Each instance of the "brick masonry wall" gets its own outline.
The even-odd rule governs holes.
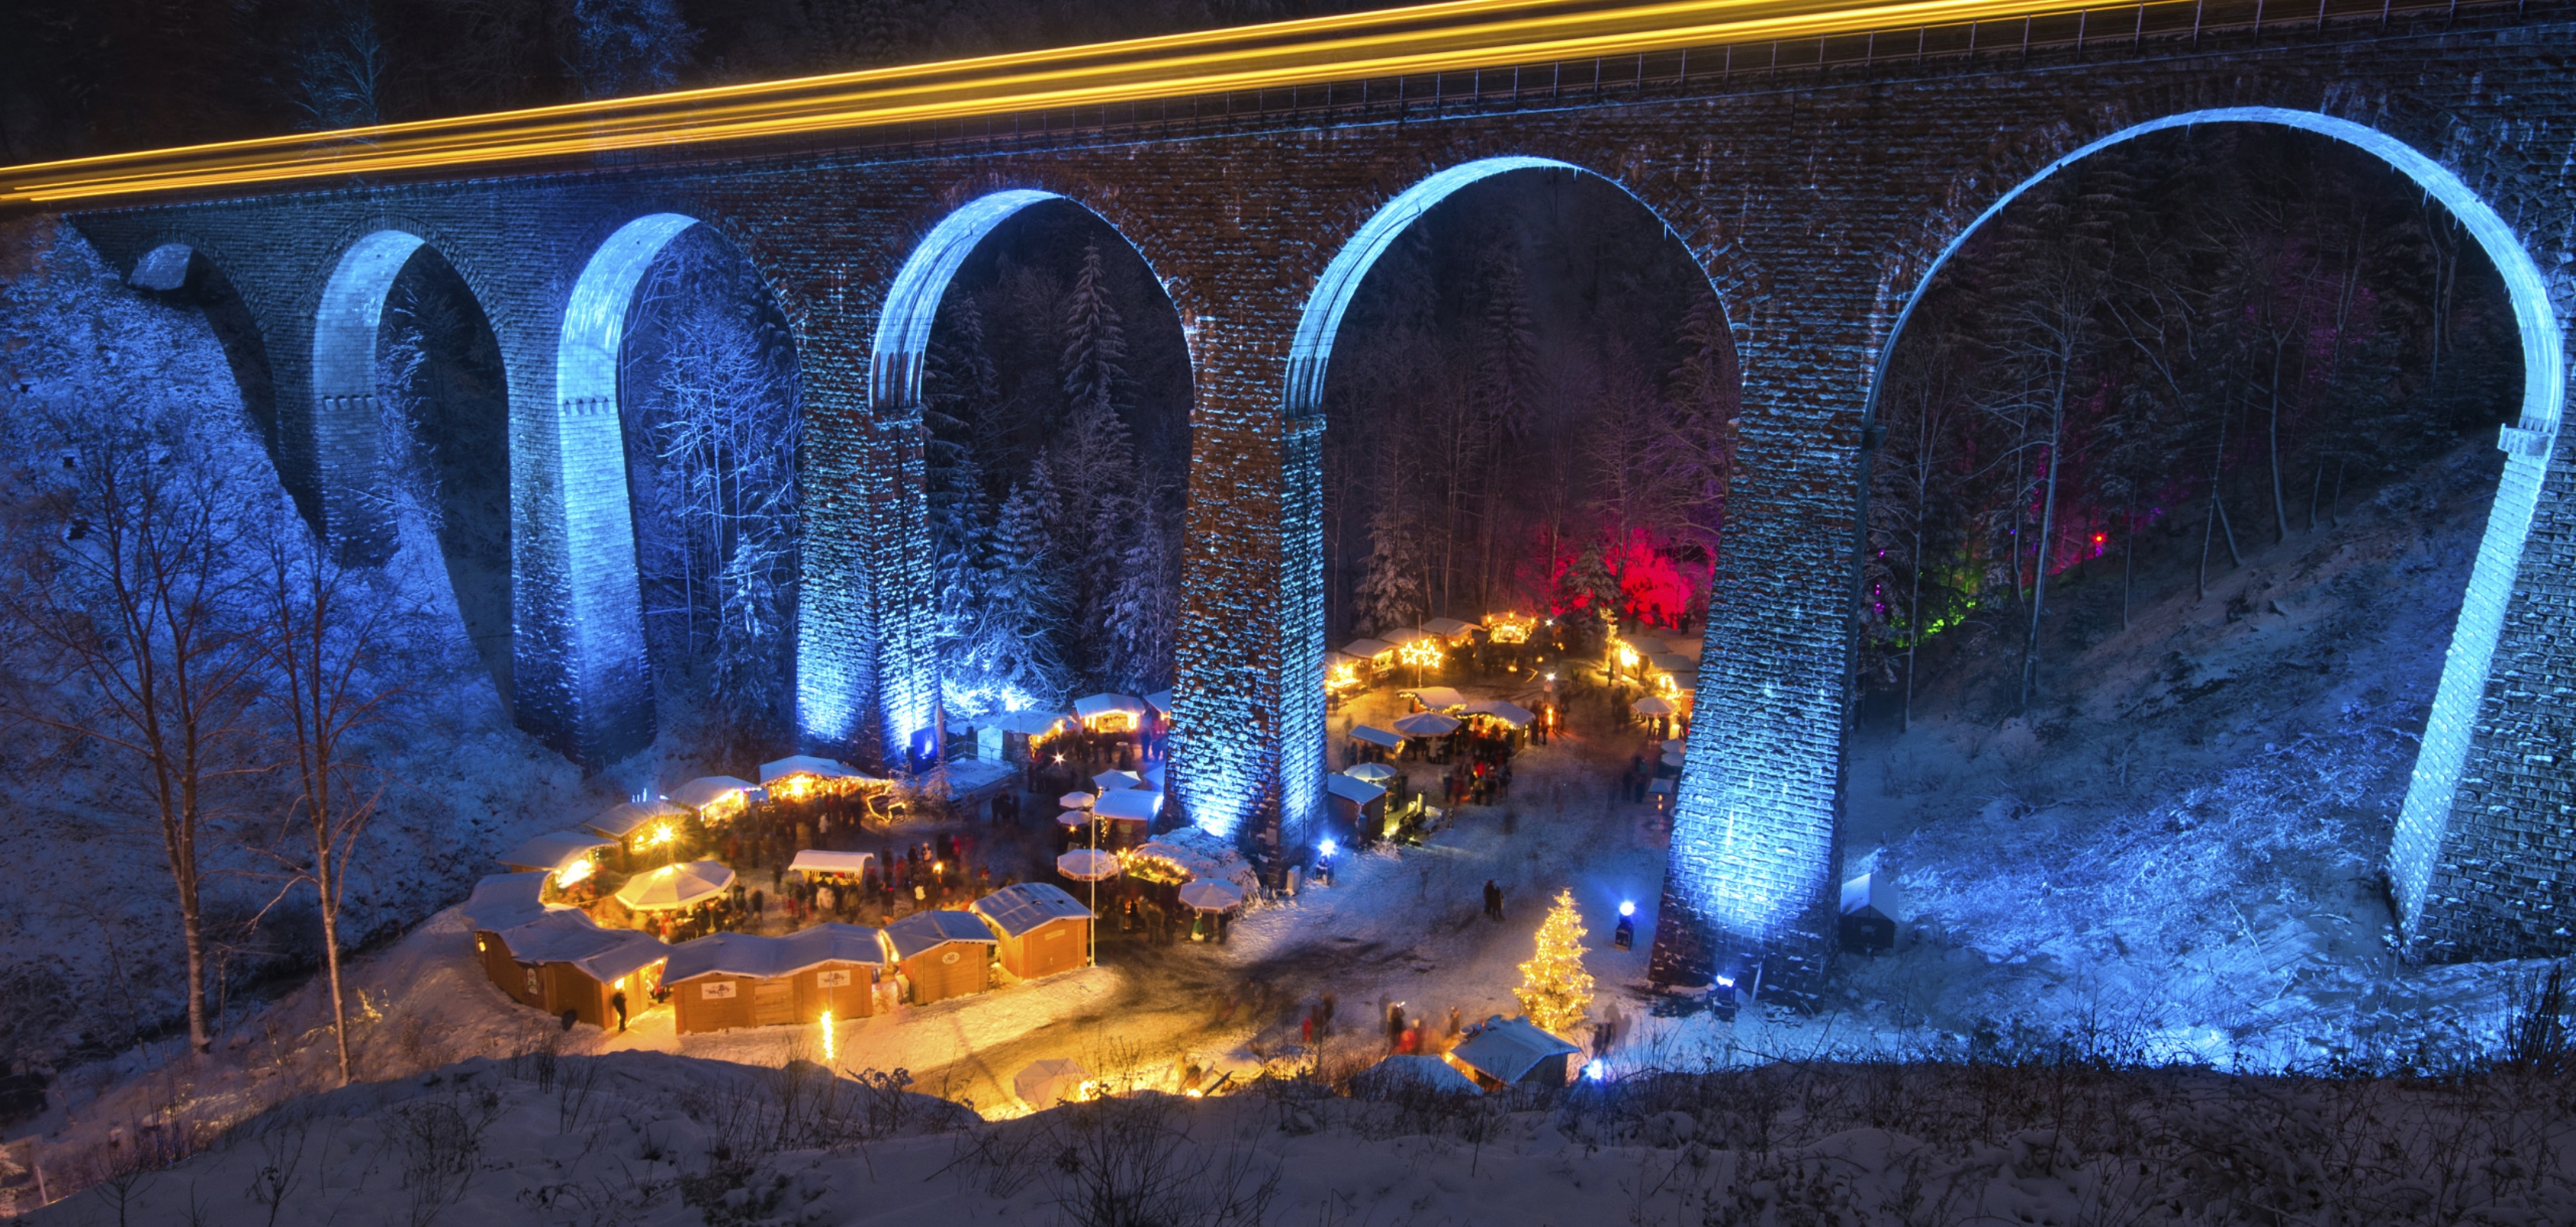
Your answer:
[[[870,344],[892,274],[941,217],[989,190],[1040,187],[1089,206],[1136,243],[1172,298],[1190,346],[1195,382],[1174,794],[1188,818],[1265,853],[1293,854],[1319,808],[1322,747],[1319,424],[1282,413],[1288,344],[1318,273],[1373,211],[1433,171],[1506,153],[1556,158],[1610,177],[1659,214],[1709,275],[1732,319],[1745,381],[1730,510],[1656,941],[1656,975],[1683,984],[1762,959],[1766,984],[1807,992],[1829,960],[1864,463],[1860,445],[1875,370],[1903,307],[1948,244],[1988,206],[2067,152],[2140,123],[2210,108],[2264,106],[2341,117],[2393,136],[2459,175],[2508,222],[2538,265],[2559,320],[2570,308],[2571,27],[2539,26],[2380,43],[2283,43],[2132,62],[1951,68],[1737,83],[1695,97],[1316,129],[1222,132],[938,156],[824,155],[755,164],[624,169],[92,213],[78,223],[128,267],[162,242],[193,243],[241,287],[267,337],[284,414],[312,401],[310,318],[336,254],[377,228],[415,232],[455,264],[493,317],[511,377],[519,718],[594,761],[632,747],[640,731],[618,717],[642,681],[572,670],[566,594],[579,569],[566,548],[552,360],[569,288],[588,254],[624,220],[668,209],[715,225],[760,269],[796,331],[806,429],[799,711],[809,740],[869,760],[898,753],[932,696],[918,420],[907,406],[870,404]],[[2576,899],[2568,746],[2576,728],[2575,466],[2516,458],[2487,569],[2494,651],[2453,649],[2458,732],[2406,823],[2429,887],[2411,897],[2412,933],[2436,957],[2575,950],[2563,918]],[[290,481],[313,482],[309,409],[280,457]]]

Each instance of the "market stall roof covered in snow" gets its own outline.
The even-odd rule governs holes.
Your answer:
[[[1400,649],[1404,645],[1418,640],[1437,637],[1431,633],[1422,629],[1400,628],[1380,632],[1378,638]]]
[[[1384,788],[1346,774],[1327,775],[1325,782],[1330,795],[1364,806],[1383,798],[1388,791]]]
[[[1619,637],[1619,642],[1642,658],[1648,658],[1654,655],[1667,653],[1670,649],[1664,641],[1654,636],[1642,634],[1626,634]]]
[[[498,933],[513,959],[523,963],[567,963],[605,984],[668,958],[672,948],[654,937],[636,930],[600,928],[587,914],[574,909],[562,909]]]
[[[616,847],[615,841],[578,831],[557,831],[535,836],[500,858],[502,864],[513,869],[556,872],[577,861],[587,858],[596,850]]]
[[[1425,708],[1435,711],[1464,706],[1467,702],[1465,696],[1454,688],[1443,686],[1428,686],[1401,690],[1398,695],[1413,697],[1422,703]]]
[[[1689,656],[1674,652],[1664,652],[1655,654],[1647,658],[1656,669],[1677,675],[1697,671],[1698,661]]]
[[[469,929],[496,932],[525,924],[553,911],[568,910],[540,902],[542,889],[549,873],[539,870],[487,876],[479,880],[460,911]]]
[[[1106,792],[1136,788],[1143,783],[1142,777],[1135,772],[1112,769],[1097,774],[1090,778],[1094,786]]]
[[[1526,1019],[1494,1016],[1445,1056],[1452,1065],[1501,1085],[1511,1085],[1536,1076],[1564,1082],[1564,1071],[1559,1059],[1579,1053],[1578,1047],[1535,1026]]]
[[[1069,719],[1063,714],[1026,710],[992,714],[978,721],[980,727],[997,729],[1009,733],[1032,737],[1041,737],[1057,732]]]
[[[1467,714],[1488,716],[1500,720],[1514,728],[1527,727],[1535,718],[1535,713],[1507,700],[1487,699],[1466,704],[1464,710]]]
[[[874,857],[873,853],[816,849],[808,849],[797,852],[788,870],[815,873],[858,874],[864,872]]]
[[[1469,1077],[1437,1056],[1399,1054],[1388,1057],[1353,1077],[1352,1089],[1356,1097],[1366,1099],[1394,1098],[1417,1089],[1440,1093],[1467,1095],[1481,1094],[1481,1088]]]
[[[1426,620],[1421,626],[1424,631],[1453,641],[1471,632],[1482,628],[1476,624],[1449,617],[1439,617]]]
[[[1032,882],[1007,886],[977,900],[971,905],[972,911],[1005,936],[1017,937],[1059,919],[1090,920],[1094,914],[1063,890],[1050,884]]]
[[[900,961],[950,942],[997,944],[998,939],[979,917],[967,911],[939,909],[915,913],[893,922],[883,930],[883,943],[891,961]]]
[[[1256,890],[1258,880],[1252,868],[1226,839],[1195,827],[1185,827],[1165,833],[1132,850],[1131,855],[1156,858],[1177,867],[1195,880],[1222,880],[1231,882],[1250,895]]]
[[[765,786],[784,778],[800,775],[808,775],[831,780],[849,780],[871,784],[885,782],[835,760],[809,755],[793,755],[764,763],[759,768],[760,784]]]
[[[1092,812],[1100,818],[1136,821],[1150,821],[1158,816],[1164,798],[1161,793],[1129,788],[1109,791],[1102,793],[1092,807]]]
[[[1437,712],[1423,712],[1404,717],[1395,722],[1398,731],[1411,736],[1443,736],[1454,732],[1461,726],[1461,722],[1450,716]]]
[[[1086,722],[1108,715],[1123,714],[1140,719],[1148,714],[1144,701],[1136,697],[1113,693],[1101,693],[1074,699],[1073,708],[1076,716]]]
[[[1396,649],[1394,645],[1379,639],[1363,637],[1352,641],[1344,646],[1342,650],[1353,657],[1372,660],[1393,653]]]
[[[654,821],[685,816],[686,810],[665,800],[621,803],[583,824],[587,828],[613,839],[623,839]]]
[[[1170,688],[1143,695],[1144,702],[1155,712],[1167,717],[1174,713],[1174,691]]]
[[[1406,738],[1397,733],[1367,725],[1358,725],[1351,728],[1350,735],[1353,739],[1389,749],[1401,749]]]
[[[1402,773],[1385,763],[1362,763],[1349,768],[1339,774],[1369,783],[1382,785],[1401,777]]]
[[[710,776],[693,779],[672,790],[667,799],[690,810],[702,812],[741,799],[757,786],[748,781],[728,776]]]
[[[705,975],[723,974],[775,979],[829,963],[850,963],[881,966],[886,962],[877,930],[863,926],[826,922],[778,938],[736,933],[715,933],[673,947],[662,979],[668,985]]]

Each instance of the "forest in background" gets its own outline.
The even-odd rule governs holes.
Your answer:
[[[1031,205],[995,230],[961,266],[942,299],[924,360],[926,480],[940,659],[947,705],[959,716],[1060,704],[1100,689],[1143,695],[1172,685],[1178,623],[1192,387],[1186,345],[1173,307],[1139,254],[1102,220],[1067,201]]]
[[[1389,6],[1354,0],[243,0],[237,3],[151,3],[140,0],[16,0],[0,50],[0,163],[15,163],[509,109],[1240,25]]]
[[[1334,343],[1325,392],[1324,503],[1328,641],[1415,625],[1425,617],[1618,608],[1624,626],[1690,624],[1704,609],[1722,518],[1736,400],[1734,354],[1722,310],[1698,263],[1652,212],[1603,179],[1571,172],[1528,170],[1502,174],[1458,190],[1398,236],[1359,285]]]
[[[2444,207],[2371,155],[2310,134],[2256,125],[2206,125],[2137,139],[2090,157],[2036,185],[1970,238],[1938,274],[1897,337],[1877,407],[1885,438],[1872,463],[1862,666],[1865,684],[1896,697],[1900,721],[1912,708],[1915,648],[1950,634],[2009,646],[2014,673],[1995,677],[1999,707],[2019,712],[2045,690],[2045,650],[2066,635],[2077,649],[2125,625],[2137,583],[2207,586],[2214,570],[2241,566],[2246,549],[2331,523],[2346,500],[2512,415],[2522,398],[2520,336],[2496,268]],[[2075,579],[2101,580],[2102,601],[2051,603]]]

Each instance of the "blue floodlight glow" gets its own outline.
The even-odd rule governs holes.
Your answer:
[[[2215,123],[2272,124],[2312,132],[2364,150],[2405,174],[2450,211],[2494,263],[2507,290],[2524,350],[2523,401],[2517,425],[2505,428],[2500,444],[2508,457],[2459,615],[2391,847],[2390,864],[2403,932],[2414,938],[2428,896],[2516,575],[2563,415],[2567,376],[2563,328],[2549,300],[2548,283],[2513,229],[2456,174],[2397,137],[2358,123],[2317,113],[2270,107],[2233,107],[2190,112],[2143,123],[2092,142],[2058,159],[1999,199],[1957,235],[1925,272],[1889,335],[1892,342],[1940,269],[1974,232],[2030,187],[2085,156],[2149,133]],[[1893,344],[1881,356],[1880,387]]]
[[[957,209],[937,225],[896,274],[880,317],[872,358],[871,400],[878,413],[919,404],[923,365],[939,305],[953,276],[975,248],[1006,220],[1028,206],[1061,197],[1043,190],[1013,189],[986,194]]]
[[[637,285],[657,255],[697,221],[682,215],[657,212],[626,223],[595,250],[571,291],[559,340],[556,366],[557,452],[566,576],[568,667],[584,725],[596,730],[650,718],[650,686],[641,618],[641,599],[619,403],[618,368],[627,319]]]
[[[1623,901],[1618,908],[1619,915],[1623,917],[1633,917],[1635,913],[1635,904],[1631,901]]]
[[[1597,1058],[1582,1066],[1582,1074],[1587,1080],[1596,1081],[1603,1081],[1606,1076],[1606,1070],[1604,1062]]]
[[[1337,853],[1337,842],[1328,836],[1320,842],[1319,850],[1322,857],[1328,859]]]

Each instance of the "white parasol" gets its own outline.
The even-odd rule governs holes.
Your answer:
[[[1634,701],[1633,708],[1639,715],[1656,716],[1672,715],[1676,708],[1668,701],[1658,696],[1648,696]]]
[[[1083,810],[1060,810],[1054,820],[1061,826],[1069,830],[1078,829],[1092,821],[1092,815]]]
[[[714,861],[695,861],[664,867],[636,876],[616,893],[616,899],[632,910],[649,911],[685,908],[720,895],[732,885],[735,879],[734,871]]]
[[[1363,763],[1350,768],[1341,773],[1346,776],[1374,784],[1381,784],[1399,777],[1401,773],[1384,763]]]
[[[1142,778],[1137,773],[1121,770],[1108,770],[1092,777],[1092,783],[1102,791],[1137,788],[1142,784]]]
[[[1666,739],[1661,744],[1662,751],[1667,754],[1680,754],[1686,751],[1686,741],[1680,738]]]
[[[1460,726],[1460,722],[1454,718],[1437,712],[1427,712],[1411,715],[1395,721],[1396,731],[1413,736],[1442,736],[1455,732]]]
[[[1088,809],[1095,799],[1093,794],[1082,792],[1069,792],[1059,797],[1059,806],[1066,809]]]
[[[1219,880],[1198,880],[1182,886],[1178,893],[1179,901],[1185,905],[1204,912],[1222,912],[1240,905],[1244,898],[1241,891],[1229,883]]]
[[[1094,882],[1117,876],[1123,870],[1116,857],[1109,852],[1085,849],[1065,853],[1057,858],[1056,865],[1061,875],[1077,881]]]

